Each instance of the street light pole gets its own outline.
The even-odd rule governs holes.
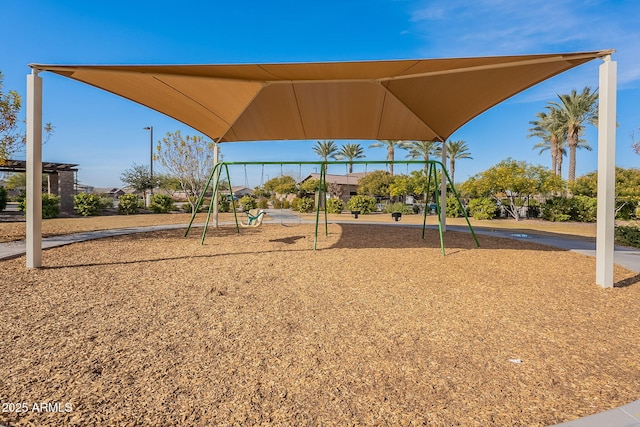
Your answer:
[[[153,195],[153,140],[153,126],[147,126],[149,127],[144,127],[145,130],[149,130],[150,132],[150,192],[149,199],[147,205],[148,206],[150,206],[151,198]]]

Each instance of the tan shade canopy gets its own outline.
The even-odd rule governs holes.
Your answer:
[[[171,117],[220,142],[274,140],[345,139],[385,140],[390,139],[419,140],[445,140],[465,123],[498,103],[544,80],[596,58],[606,56],[613,50],[579,53],[466,58],[323,63],[215,65],[121,65],[111,66],[89,65],[30,65],[34,69],[53,72],[97,87],[139,103]]]

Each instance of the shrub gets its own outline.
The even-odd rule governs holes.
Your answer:
[[[59,206],[60,198],[61,197],[44,193],[42,196],[42,218],[45,219],[55,218],[59,216],[60,211]],[[26,194],[22,192],[18,199],[18,210],[23,212],[26,211]]]
[[[396,202],[398,203],[390,203],[386,205],[385,206],[383,210],[384,213],[388,213],[399,212],[403,214],[413,214],[415,213],[412,206],[408,205],[405,204],[401,202]]]
[[[282,201],[281,201],[277,199],[273,199],[272,204],[274,209],[282,209]]]
[[[297,197],[292,200],[291,205],[292,210],[303,213],[307,213],[313,211],[315,206],[314,199],[310,197],[303,197],[301,198]]]
[[[632,197],[620,197],[616,202],[616,219],[625,220],[631,220],[634,216],[638,218],[638,211],[637,207],[640,200],[636,198]]]
[[[340,199],[335,198],[331,198],[326,201],[326,209],[327,213],[335,214],[339,214],[343,211],[344,207],[344,202]]]
[[[267,209],[268,207],[268,199],[264,197],[260,197],[257,202],[257,207],[260,209]]]
[[[167,213],[175,209],[174,201],[171,196],[164,194],[155,194],[152,198],[150,208],[154,213]]]
[[[243,211],[248,211],[252,209],[256,209],[257,208],[257,204],[256,200],[252,197],[248,195],[246,195],[241,198],[240,198],[239,202]]]
[[[542,218],[546,220],[558,222],[565,221],[572,221],[591,222],[596,220],[597,210],[597,199],[586,196],[576,196],[572,198],[560,197],[555,197],[546,201],[542,211]]]
[[[452,218],[456,218],[462,216],[463,216],[463,212],[460,207],[458,200],[453,196],[449,196],[447,197],[446,206],[446,216]]]
[[[291,207],[291,203],[288,199],[284,199],[282,202],[281,208],[284,209],[290,209]]]
[[[59,204],[60,200],[60,197],[55,195],[49,194],[42,194],[42,218],[45,219],[55,218],[59,216],[60,212]]]
[[[230,196],[226,195],[219,195],[218,198],[218,212],[224,213],[229,212],[231,212],[231,205]]]
[[[635,212],[635,216],[636,218],[640,218],[640,204],[636,207]]]
[[[615,237],[616,243],[626,246],[631,246],[640,248],[640,226],[619,226],[615,228]]]
[[[377,204],[375,197],[369,196],[359,195],[351,197],[347,203],[347,209],[351,211],[360,211],[361,214],[367,214],[372,212],[376,210]]]
[[[82,216],[92,216],[97,215],[101,207],[101,198],[96,194],[92,194],[80,193],[74,196],[74,208],[77,213]]]
[[[118,211],[119,214],[126,214],[124,215],[134,214],[138,213],[140,206],[140,200],[138,196],[134,194],[124,194],[118,198],[119,202]]]
[[[571,215],[572,205],[569,198],[562,197],[555,197],[546,201],[542,208],[542,218],[545,220],[557,222],[567,221],[571,220]]]
[[[496,203],[492,199],[486,198],[474,198],[469,201],[468,206],[468,214],[475,219],[482,220],[490,220],[494,219],[497,215],[498,209]]]
[[[592,222],[596,221],[597,215],[597,199],[592,197],[578,195],[573,197],[572,201],[573,205],[572,219],[582,222]]]
[[[2,186],[0,186],[0,212],[6,209],[7,203],[7,193],[6,189]]]

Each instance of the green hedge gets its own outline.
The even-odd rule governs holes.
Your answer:
[[[492,220],[497,216],[498,210],[497,204],[494,200],[487,198],[474,198],[469,201],[468,206],[468,215],[472,216],[474,219],[483,220]]]
[[[80,215],[85,217],[97,215],[100,210],[102,205],[100,196],[96,194],[80,193],[74,196],[74,208],[76,212]]]
[[[169,195],[163,194],[154,194],[151,201],[150,209],[155,213],[167,213],[175,209],[175,205],[173,199]]]
[[[549,221],[559,222],[568,221],[592,222],[596,220],[597,208],[597,199],[585,196],[575,196],[571,198],[561,197],[555,197],[546,201],[542,208],[542,218]]]
[[[361,214],[367,214],[372,212],[376,210],[377,206],[377,200],[371,196],[357,195],[350,198],[347,204],[347,209],[351,211],[360,211]]]
[[[140,199],[137,195],[133,194],[125,194],[118,198],[119,202],[118,211],[119,214],[126,214],[124,215],[134,214],[138,213],[140,206]]]
[[[326,201],[326,209],[327,213],[334,214],[339,214],[343,211],[345,206],[344,202],[340,199],[336,198],[331,198]]]
[[[615,237],[616,243],[626,246],[630,246],[640,248],[640,226],[634,225],[636,226],[619,226],[615,228]]]

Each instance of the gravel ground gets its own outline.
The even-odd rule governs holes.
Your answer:
[[[617,288],[604,290],[594,284],[595,259],[521,241],[479,236],[482,247],[476,249],[468,233],[447,232],[447,257],[441,257],[437,232],[429,229],[424,241],[416,228],[349,224],[329,226],[330,235],[320,237],[317,251],[312,251],[314,226],[267,224],[237,234],[232,226],[210,231],[202,247],[197,230],[185,238],[181,230],[130,235],[75,244],[45,251],[43,269],[25,270],[23,257],[0,262],[0,402],[0,425],[90,426],[121,425],[159,426],[178,425],[375,425],[546,426],[606,410],[640,398],[640,275],[616,267]]]

